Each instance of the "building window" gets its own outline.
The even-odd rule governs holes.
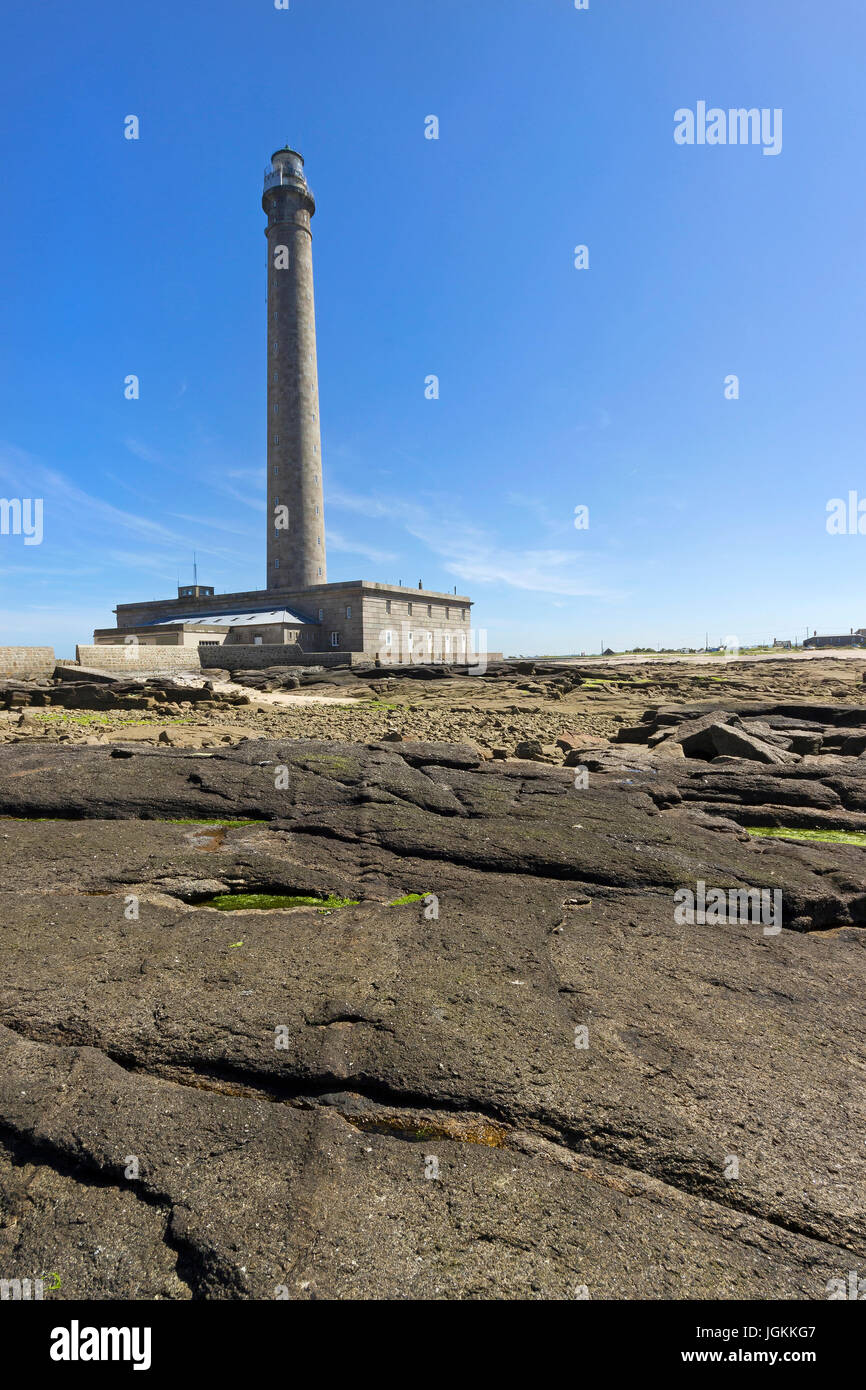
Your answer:
[[[279,568],[280,564],[280,562],[279,558],[275,558],[274,563],[274,567],[275,569]]]
[[[332,631],[330,634],[330,643],[331,647],[336,648],[340,646],[340,635],[339,631]]]
[[[318,567],[318,571],[317,572],[319,577],[323,576],[322,575],[322,567]]]
[[[274,414],[278,413],[279,407],[277,403],[274,403],[273,408],[273,412]]]
[[[451,648],[451,635],[446,632],[444,641],[445,647],[445,652],[450,654]]]
[[[407,609],[408,615],[412,616],[413,610],[413,605],[410,601],[407,605]]]
[[[318,611],[318,619],[320,623],[324,620],[324,611],[321,607]]]
[[[273,468],[273,473],[275,476],[278,475],[279,469],[278,465],[274,465]]]
[[[427,607],[427,614],[428,618],[433,616],[432,615],[432,605],[428,604]]]
[[[273,443],[278,445],[279,441],[279,437],[276,433],[273,437]]]
[[[464,620],[466,619],[466,609],[462,607],[461,612],[461,619]]]
[[[320,506],[316,505],[315,510],[315,515],[318,516],[320,511],[319,507]]]
[[[346,618],[351,620],[352,612],[351,605],[346,605]]]
[[[446,620],[451,618],[450,617],[450,607],[446,606],[445,613]]]
[[[203,647],[215,647],[220,645],[219,641],[213,640],[201,640],[198,642],[198,646]]]
[[[386,600],[385,606],[386,608],[386,613],[389,614],[391,613],[391,600]]]
[[[274,342],[272,346],[272,355],[278,355],[279,346],[279,342]]]
[[[321,537],[317,535],[317,546],[321,546]]]
[[[383,632],[383,642],[386,647],[390,648],[392,644],[392,630],[387,630]]]
[[[278,382],[279,379],[277,371],[273,373],[273,378],[272,378],[274,382]]]

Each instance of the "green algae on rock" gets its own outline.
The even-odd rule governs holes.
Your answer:
[[[822,829],[809,829],[778,827],[754,827],[748,826],[744,828],[753,836],[838,844],[849,844],[866,848],[866,831],[853,831]]]

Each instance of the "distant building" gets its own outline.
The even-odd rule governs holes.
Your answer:
[[[844,635],[820,635],[816,634],[804,640],[803,645],[804,649],[851,647],[866,647],[866,631],[862,630]]]

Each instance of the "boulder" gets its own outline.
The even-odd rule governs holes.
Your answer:
[[[760,762],[778,764],[798,762],[798,756],[750,734],[744,729],[725,724],[714,724],[705,729],[700,736],[709,738],[717,754],[745,758]],[[689,754],[689,744],[684,740],[679,740],[682,744],[684,752]]]

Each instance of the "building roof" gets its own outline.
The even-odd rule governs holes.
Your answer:
[[[284,608],[259,611],[208,612],[191,615],[175,615],[151,621],[140,626],[166,626],[182,624],[186,626],[231,627],[286,624],[294,626],[303,625],[312,625],[309,620]]]

